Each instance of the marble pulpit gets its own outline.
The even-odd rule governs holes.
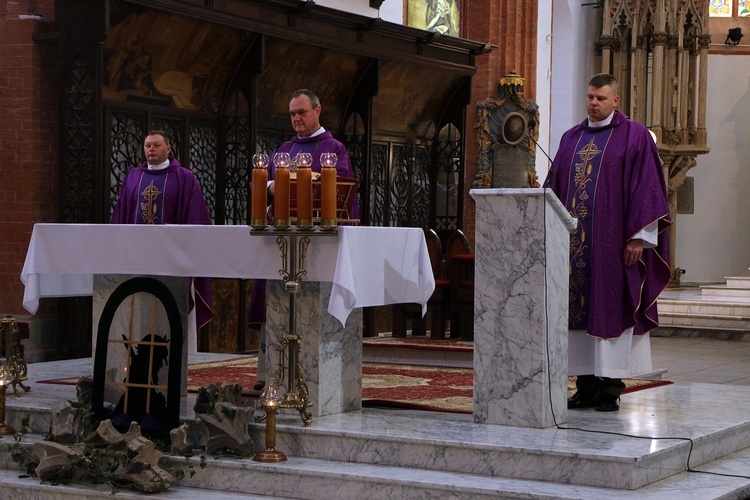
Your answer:
[[[550,189],[474,189],[469,192],[476,202],[476,244],[474,315],[474,422],[535,428],[545,428],[567,422],[568,257],[570,234],[577,224]]]

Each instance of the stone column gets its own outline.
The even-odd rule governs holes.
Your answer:
[[[547,428],[567,421],[568,277],[570,232],[577,224],[550,189],[477,189],[470,192],[477,206],[474,314],[474,422],[535,428]]]
[[[699,49],[700,54],[699,61],[700,65],[699,69],[698,92],[697,128],[695,142],[696,146],[704,149],[707,145],[706,114],[707,91],[708,69],[708,52],[711,36],[709,34],[699,36]]]
[[[652,38],[653,45],[652,68],[652,81],[650,88],[652,97],[651,118],[651,130],[655,132],[659,141],[661,141],[664,126],[663,117],[664,89],[667,83],[664,79],[664,68],[665,48],[667,40],[666,34],[662,33],[655,33]]]

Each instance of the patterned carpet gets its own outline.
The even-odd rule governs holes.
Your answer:
[[[472,413],[473,374],[471,369],[376,363],[363,363],[363,406],[383,406],[408,408],[456,413]],[[197,392],[200,387],[213,383],[232,382],[242,385],[250,395],[254,384],[257,365],[257,357],[250,356],[223,361],[188,365],[188,391]],[[668,384],[670,381],[656,380],[625,379],[627,393]],[[76,384],[77,378],[44,381],[39,383]],[[569,395],[574,392],[574,378],[570,377],[568,385]]]

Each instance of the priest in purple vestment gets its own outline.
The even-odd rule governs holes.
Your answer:
[[[651,372],[649,331],[658,326],[657,299],[670,279],[667,227],[671,223],[665,178],[657,148],[648,128],[630,119],[618,109],[618,82],[612,75],[598,74],[590,80],[586,99],[588,119],[564,133],[550,173],[550,186],[579,224],[570,239],[569,322],[569,374],[577,376],[577,392],[568,402],[568,409],[594,408],[599,411],[618,411],[619,398],[625,387],[622,378]]]
[[[288,153],[292,159],[299,153],[310,153],[312,157],[311,171],[320,173],[321,169],[320,157],[322,153],[336,153],[337,157],[336,169],[338,177],[355,178],[355,174],[345,147],[342,143],[335,139],[331,133],[321,126],[320,119],[322,108],[319,98],[311,90],[299,89],[292,94],[289,105],[289,111],[292,127],[298,133],[292,139],[281,144],[274,153],[284,152]],[[271,157],[269,168],[269,195],[273,195],[274,190],[273,183],[275,166]],[[359,219],[359,200],[355,198],[352,210],[352,218]]]
[[[209,211],[196,176],[189,169],[182,167],[174,157],[170,158],[171,141],[164,131],[151,131],[146,137],[143,144],[146,160],[138,167],[127,172],[120,188],[118,201],[109,223],[116,224],[195,224],[208,225],[212,224]],[[212,313],[211,286],[209,278],[194,278],[194,299],[191,295],[191,311],[195,305],[197,329],[201,328],[211,319]]]

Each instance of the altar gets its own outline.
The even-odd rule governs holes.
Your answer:
[[[427,302],[434,289],[434,279],[422,230],[418,228],[364,227],[341,226],[333,236],[313,238],[306,251],[304,277],[300,294],[306,306],[298,314],[303,324],[315,327],[302,333],[305,351],[301,357],[302,370],[308,377],[313,416],[361,409],[361,350],[362,328],[361,313],[351,313],[363,307],[403,303],[421,303],[425,312]],[[93,295],[95,275],[233,278],[279,280],[283,264],[278,245],[272,232],[267,236],[252,235],[249,226],[65,224],[35,224],[21,278],[25,286],[23,305],[32,314],[36,313],[41,298]],[[283,335],[289,313],[289,296],[281,286],[271,283],[268,290],[269,374],[276,363],[273,341]]]

